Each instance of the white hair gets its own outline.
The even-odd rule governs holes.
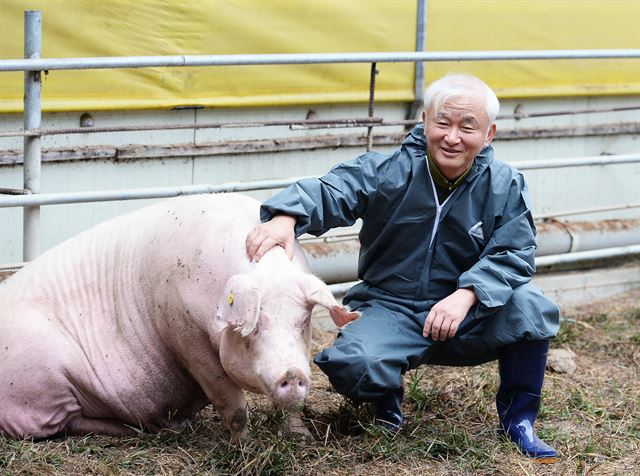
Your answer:
[[[480,92],[485,102],[485,111],[489,118],[489,125],[494,123],[499,111],[499,102],[493,90],[484,82],[478,78],[468,74],[450,73],[445,76],[431,83],[425,92],[424,103],[425,111],[429,111],[432,106],[437,112],[441,109],[446,100],[452,97],[467,97],[473,94],[473,92]]]

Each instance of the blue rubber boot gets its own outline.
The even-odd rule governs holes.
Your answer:
[[[395,433],[401,429],[404,419],[401,407],[404,395],[404,390],[401,386],[401,388],[387,392],[384,396],[377,398],[374,402],[375,416],[376,424],[384,429]]]
[[[537,460],[542,463],[554,463],[558,460],[556,450],[538,438],[533,427],[541,402],[541,394],[549,345],[549,340],[539,340],[537,341],[522,341],[499,349],[499,366],[500,384],[496,399],[496,405],[501,425],[501,429],[510,440],[517,445],[522,453]]]

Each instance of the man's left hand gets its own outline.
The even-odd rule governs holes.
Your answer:
[[[464,288],[460,288],[433,306],[428,315],[423,330],[423,335],[425,338],[431,336],[433,340],[439,341],[443,341],[455,335],[460,324],[468,313],[471,307],[478,302],[477,298],[473,290]]]

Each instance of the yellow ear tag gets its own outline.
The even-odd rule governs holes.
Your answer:
[[[228,304],[231,305],[232,305],[234,301],[234,297],[232,292],[230,292],[228,298]]]

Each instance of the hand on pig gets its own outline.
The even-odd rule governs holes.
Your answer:
[[[296,222],[294,217],[287,215],[277,215],[267,222],[255,226],[251,232],[247,235],[246,242],[246,251],[249,258],[258,261],[263,257],[265,253],[275,246],[282,246],[290,260],[293,259],[294,250],[295,234],[294,230]]]

